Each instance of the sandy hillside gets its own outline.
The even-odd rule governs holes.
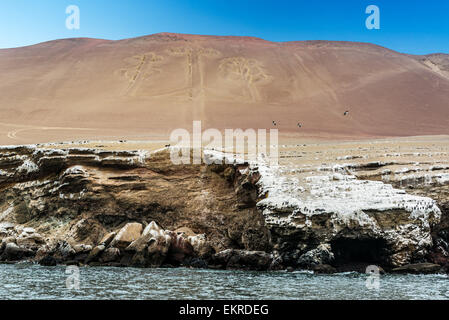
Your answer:
[[[14,144],[81,139],[147,139],[166,140],[173,128],[191,128],[192,120],[203,120],[204,127],[225,128],[273,128],[273,119],[282,134],[294,137],[352,138],[449,134],[449,76],[447,55],[413,56],[402,54],[372,44],[321,41],[276,43],[255,38],[199,36],[171,34],[158,34],[145,37],[115,41],[91,39],[76,39],[58,40],[21,48],[0,50],[0,144]]]

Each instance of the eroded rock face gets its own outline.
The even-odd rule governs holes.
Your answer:
[[[247,165],[235,169],[233,165],[208,166],[204,165],[186,165],[176,166],[171,163],[168,150],[151,153],[140,151],[108,151],[93,149],[72,148],[58,149],[52,146],[18,146],[0,148],[0,195],[0,238],[3,242],[1,255],[10,242],[5,259],[29,259],[49,264],[65,262],[116,265],[152,266],[189,264],[204,266],[214,253],[230,248],[244,250],[270,250],[269,233],[265,226],[263,217],[254,206],[258,188],[242,173]],[[20,254],[12,254],[16,246],[24,252]]]
[[[267,225],[271,232],[275,249],[281,252],[286,264],[312,267],[318,264],[329,264],[332,259],[320,262],[317,258],[317,251],[323,244],[331,248],[328,256],[342,250],[347,260],[355,262],[364,261],[391,267],[399,266],[424,259],[433,244],[432,228],[440,222],[442,213],[436,201],[428,197],[413,195],[380,181],[358,179],[346,171],[333,170],[328,173],[306,177],[303,183],[299,185],[299,180],[290,178],[275,168],[260,166],[258,169],[262,177],[258,183],[261,193],[266,197],[257,203],[257,207],[263,212]],[[371,256],[365,255],[365,251],[372,252]],[[341,245],[346,241],[347,246]],[[358,247],[365,247],[360,251]]]

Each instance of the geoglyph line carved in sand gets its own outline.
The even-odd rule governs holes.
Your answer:
[[[222,76],[226,79],[237,81],[241,81],[245,83],[247,87],[250,102],[256,102],[261,100],[260,92],[258,86],[271,82],[272,78],[264,69],[263,64],[254,59],[249,59],[242,57],[233,57],[224,59],[220,62],[219,69]]]
[[[186,87],[188,99],[194,103],[193,114],[194,112],[194,118],[199,118],[203,117],[205,110],[205,103],[206,89],[204,80],[205,78],[204,63],[203,58],[217,58],[222,55],[219,51],[212,48],[206,48],[198,47],[200,48],[186,47],[177,47],[168,49],[168,54],[174,56],[186,56]]]
[[[158,55],[154,52],[150,52],[141,55],[137,55],[130,58],[125,59],[125,61],[129,66],[129,67],[119,70],[119,73],[127,79],[129,83],[128,84],[125,95],[134,95],[136,90],[133,90],[138,82],[147,80],[152,78],[162,73],[160,66],[161,61],[163,61],[163,57]]]
[[[8,131],[6,135],[10,139],[14,140],[18,140],[22,139],[18,136],[19,133],[32,130],[61,130],[61,131],[65,130],[86,131],[91,131],[96,130],[98,129],[88,128],[84,128],[62,127],[54,127],[42,126],[22,125],[18,125],[10,123],[4,123],[0,122],[0,126],[12,127],[16,128],[15,129]]]

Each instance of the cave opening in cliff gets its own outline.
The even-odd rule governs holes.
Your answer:
[[[343,239],[338,239],[331,242],[331,247],[334,254],[336,265],[344,265],[361,263],[381,265],[385,265],[386,250],[387,248],[386,241],[382,239]]]

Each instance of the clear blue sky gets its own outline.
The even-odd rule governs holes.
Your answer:
[[[0,48],[23,46],[54,39],[76,37],[88,37],[110,39],[119,39],[161,32],[173,32],[199,34],[255,36],[273,41],[316,40],[341,40],[371,42],[402,52],[417,54],[439,52],[449,53],[449,0],[334,0],[330,1],[316,0],[177,0],[0,0]],[[65,26],[66,15],[65,10],[67,6],[73,4],[79,6],[81,14],[81,30],[68,30]],[[371,4],[377,5],[381,12],[381,30],[368,30],[365,26],[366,17],[365,8]]]

